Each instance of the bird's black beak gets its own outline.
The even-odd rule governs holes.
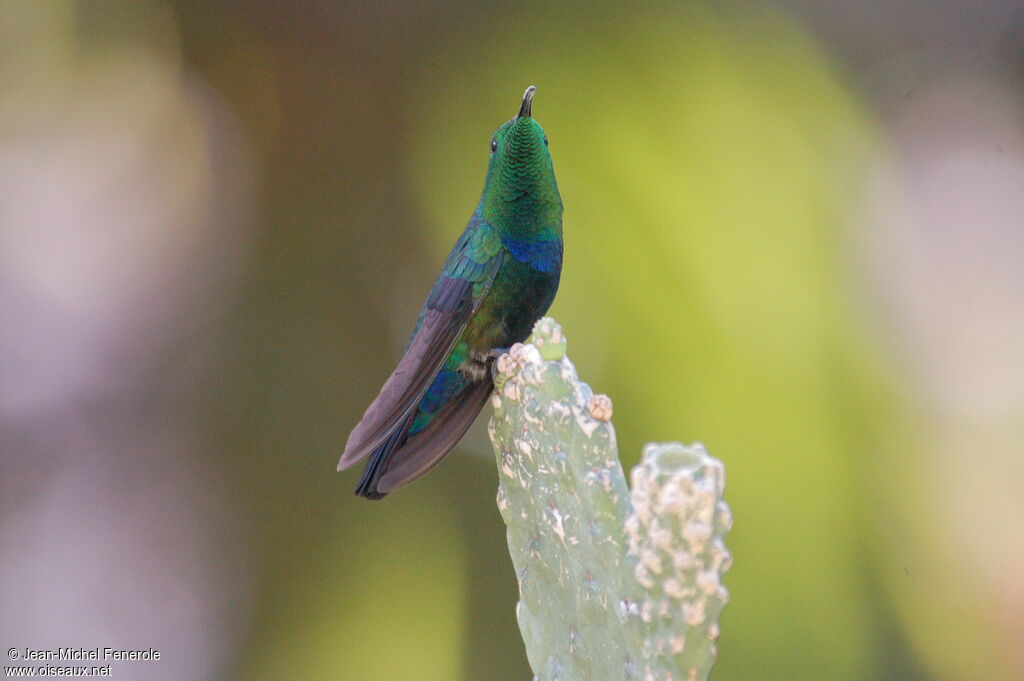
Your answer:
[[[525,91],[523,97],[521,106],[518,117],[522,118],[524,117],[528,118],[531,117],[532,102],[536,87],[531,85]]]

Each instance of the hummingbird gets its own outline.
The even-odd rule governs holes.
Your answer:
[[[525,341],[536,321],[547,312],[558,290],[563,256],[562,221],[563,207],[544,130],[532,115],[535,86],[526,88],[517,116],[502,124],[489,140],[490,156],[482,196],[426,299],[402,359],[350,435],[338,466],[339,472],[368,457],[356,490],[356,495],[375,500],[421,477],[447,455],[474,421],[493,390],[491,363],[514,343]]]

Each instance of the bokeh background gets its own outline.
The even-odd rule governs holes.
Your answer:
[[[582,378],[613,397],[622,458],[629,467],[647,440],[702,440],[727,466],[735,526],[716,680],[999,681],[1024,678],[1024,10],[1019,0],[783,0],[761,3],[559,3],[446,0],[260,2],[255,0],[8,1],[0,12],[0,645],[157,648],[159,662],[115,664],[114,678],[157,680],[395,679],[521,681],[530,677],[513,613],[517,590],[494,500],[496,476],[481,422],[437,472],[379,504],[352,497],[357,473],[333,471],[347,435],[399,357],[422,298],[479,196],[491,131],[515,113],[524,86],[536,84],[535,113],[548,132],[565,206],[566,262],[553,314],[562,323]]]

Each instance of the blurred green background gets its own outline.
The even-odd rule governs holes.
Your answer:
[[[114,677],[137,679],[517,679],[531,678],[514,617],[516,585],[494,501],[496,478],[482,417],[452,457],[427,478],[377,504],[352,496],[357,472],[333,472],[344,441],[400,355],[428,286],[479,198],[491,132],[515,113],[524,86],[538,86],[534,110],[547,132],[565,206],[566,261],[555,306],[582,379],[613,397],[622,461],[631,467],[647,440],[699,440],[726,463],[735,525],[716,681],[1024,679],[1024,153],[1024,13],[1015,2],[564,3],[414,0],[393,3],[229,0],[12,2],[0,6],[0,640],[10,647],[156,647],[160,662],[115,664]]]

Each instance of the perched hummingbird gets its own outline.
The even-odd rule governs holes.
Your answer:
[[[534,86],[526,88],[518,115],[501,126],[490,139],[490,158],[482,198],[450,254],[425,303],[403,358],[350,435],[337,469],[343,470],[369,456],[355,494],[376,500],[424,475],[452,449],[474,421],[493,389],[490,365],[503,350],[527,338],[536,320],[545,314],[556,295],[562,263],[562,205],[544,131],[531,114]]]

